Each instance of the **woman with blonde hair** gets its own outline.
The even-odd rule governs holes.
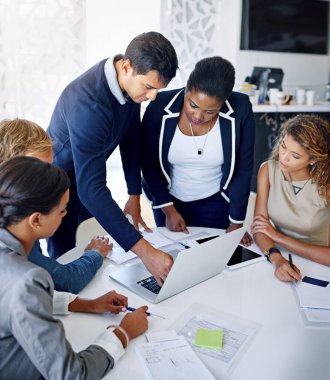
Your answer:
[[[112,247],[107,238],[98,237],[93,239],[86,247],[84,253],[81,257],[74,261],[64,265],[59,263],[54,259],[43,255],[38,241],[34,245],[28,257],[29,261],[46,269],[52,277],[56,290],[61,291],[56,293],[53,300],[54,314],[67,314],[72,311],[81,312],[91,312],[100,313],[105,312],[120,313],[127,302],[127,298],[112,291],[92,300],[82,299],[71,293],[79,293],[91,280],[102,265],[104,259],[108,254]],[[41,127],[32,121],[17,118],[11,120],[7,119],[0,122],[0,162],[4,162],[11,158],[18,156],[29,156],[37,158],[50,164],[53,160],[53,152],[52,143],[49,137]]]
[[[53,162],[53,155],[52,142],[44,130],[40,126],[33,122],[28,120],[15,118],[11,120],[9,119],[2,120],[0,123],[0,162],[6,161],[10,158],[18,156],[32,156],[40,159],[46,162]]]
[[[275,245],[279,245],[296,254],[324,265],[330,266],[330,127],[328,122],[315,115],[298,115],[284,123],[280,131],[279,139],[272,152],[271,159],[261,166],[258,176],[258,185],[254,221],[252,225],[252,231],[255,241],[264,252],[268,260],[275,265],[275,276],[284,281],[292,281],[302,279],[298,267],[292,266],[281,254],[281,250]]]

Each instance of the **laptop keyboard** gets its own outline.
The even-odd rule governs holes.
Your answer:
[[[156,294],[158,294],[161,288],[153,276],[152,276],[150,277],[149,277],[137,282],[137,284],[138,284]]]

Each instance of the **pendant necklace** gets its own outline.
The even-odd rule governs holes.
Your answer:
[[[294,194],[294,195],[298,195],[301,190],[305,187],[308,182],[309,182],[310,178],[308,178],[302,186],[300,186],[294,185],[290,175],[289,177],[291,184]]]
[[[197,150],[197,154],[200,155],[202,155],[204,151],[205,146],[208,136],[209,132],[211,128],[211,121],[210,123],[207,132],[205,136],[204,142],[202,147],[198,147],[193,130],[191,123],[189,121],[189,125],[191,133],[191,134],[193,138],[194,143]]]

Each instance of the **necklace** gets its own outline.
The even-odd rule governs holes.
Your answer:
[[[297,194],[305,187],[308,182],[309,182],[310,178],[302,185],[304,186],[297,186],[292,183],[292,180],[291,182],[292,188],[294,192],[295,195],[299,195]]]
[[[191,134],[193,138],[194,143],[197,150],[197,154],[200,155],[202,155],[204,151],[205,146],[208,136],[209,132],[211,128],[211,121],[210,123],[207,132],[205,136],[204,142],[202,147],[198,147],[195,137],[195,135],[193,131],[191,123],[189,121],[189,125],[191,133]]]

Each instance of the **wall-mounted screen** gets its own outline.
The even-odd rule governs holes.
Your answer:
[[[248,50],[300,53],[315,54],[328,54],[329,14],[330,1],[320,0],[242,0],[242,17],[241,40],[241,50]]]

